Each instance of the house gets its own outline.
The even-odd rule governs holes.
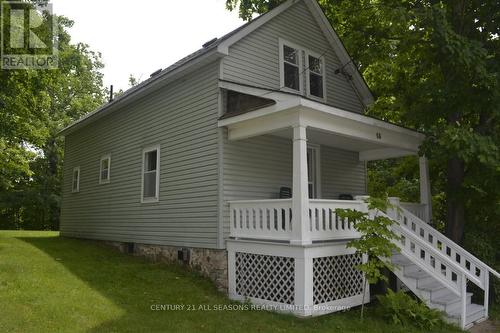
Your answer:
[[[365,259],[346,247],[347,241],[360,236],[354,226],[335,217],[335,208],[369,209],[363,199],[366,194],[366,161],[417,154],[424,136],[418,132],[366,116],[364,110],[373,100],[372,94],[315,0],[291,0],[220,38],[205,43],[201,49],[165,69],[64,129],[65,145],[63,197],[60,229],[63,236],[102,240],[119,245],[126,251],[159,259],[184,261],[210,277],[234,299],[245,300],[302,316],[319,315],[362,303],[363,275],[354,267]],[[420,156],[421,203],[400,203],[396,197],[391,200],[397,208],[386,213],[397,222],[394,231],[403,236],[399,244],[402,251],[391,259],[401,266],[395,273],[411,290],[431,306],[446,311],[448,317],[464,327],[487,317],[488,304],[473,304],[466,283],[477,285],[487,298],[489,272],[497,273],[429,225],[431,210],[427,160]]]

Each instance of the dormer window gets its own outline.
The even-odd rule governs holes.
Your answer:
[[[286,91],[303,94],[310,98],[324,102],[326,98],[325,77],[325,61],[324,56],[308,50],[304,48],[279,38],[280,74],[280,89]],[[303,87],[305,81],[305,92]]]
[[[323,100],[325,95],[325,86],[324,81],[325,77],[324,73],[325,69],[324,62],[324,58],[319,55],[306,52],[307,79],[307,92],[309,97],[317,98]]]
[[[280,46],[280,78],[281,88],[285,90],[290,90],[296,92],[302,92],[302,81],[301,77],[302,67],[302,56],[301,49],[295,45],[287,42],[280,39],[279,48]]]

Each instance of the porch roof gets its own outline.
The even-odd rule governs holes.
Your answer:
[[[291,128],[298,126],[305,126],[308,130],[308,140],[314,142],[359,152],[359,160],[372,160],[413,155],[417,154],[420,146],[425,137],[422,133],[380,120],[334,107],[296,95],[254,87],[246,86],[225,81],[221,81],[218,85],[222,88],[260,97],[276,100],[275,104],[255,110],[222,119],[218,123],[218,127],[227,127],[229,140],[237,140],[267,134],[290,138],[292,134]]]

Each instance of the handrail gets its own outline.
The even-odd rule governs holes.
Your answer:
[[[350,200],[330,199],[309,199],[309,202],[313,204],[315,203],[334,204],[357,205],[366,203],[362,200]]]
[[[425,221],[426,215],[425,217],[427,204],[408,202],[400,202],[400,206],[403,208],[407,209],[409,211],[413,214],[426,222],[428,222],[429,221]]]
[[[229,205],[230,204],[240,204],[263,203],[279,203],[290,202],[293,200],[290,198],[286,198],[288,199],[261,199],[241,200],[235,200],[227,201]]]
[[[390,228],[402,238],[395,243],[401,246],[401,252],[431,276],[439,281],[460,297],[460,325],[463,330],[467,327],[467,281],[472,282],[484,291],[484,317],[488,318],[489,273],[500,278],[499,273],[463,248],[438,231],[407,209],[396,203],[394,208],[390,210],[388,215],[381,213],[385,216],[398,222]]]
[[[422,221],[419,217],[414,214],[406,209],[400,206],[396,207],[415,219],[414,220],[420,227],[429,231],[444,239],[448,244],[444,245],[450,245],[454,247],[456,252],[457,248],[463,253],[464,257],[469,257],[468,260],[472,262],[477,266],[481,266],[484,269],[488,271],[498,278],[500,278],[500,274],[495,270],[486,264],[469,252],[443,234],[437,230],[433,228],[426,223]]]
[[[458,275],[458,274],[465,275],[470,279],[473,280],[475,284],[481,285],[479,279],[468,272],[462,267],[455,263],[449,258],[426,242],[422,241],[419,237],[415,235],[411,232],[407,230],[398,223],[396,226],[396,231],[402,234],[406,238],[410,241],[410,240],[418,244],[422,248],[428,251],[430,255],[437,257],[439,261],[444,263],[448,265],[451,271]],[[454,282],[449,280],[444,279],[441,274],[436,274],[429,268],[424,269],[428,271],[435,278],[437,278],[446,284],[455,289],[457,289],[457,294],[461,294],[460,293],[458,285],[456,287],[450,286],[450,282]],[[379,210],[375,210],[384,217],[391,218]],[[415,254],[409,253],[408,254],[418,257],[419,256]],[[418,264],[418,260],[416,263]],[[458,284],[458,278],[457,281]]]
[[[419,244],[419,246],[424,248],[428,251],[433,255],[437,257],[443,262],[447,264],[452,267],[455,273],[460,273],[468,277],[468,279],[472,281],[481,288],[481,283],[479,279],[475,276],[456,263],[441,252],[437,250],[431,246],[427,243],[423,241],[412,233],[406,230],[404,227],[398,226],[398,230],[402,231],[405,237],[410,239]]]

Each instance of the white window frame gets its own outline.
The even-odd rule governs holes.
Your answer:
[[[320,199],[322,198],[321,177],[321,152],[320,145],[311,143],[307,143],[307,148],[315,151],[315,173],[316,177],[315,181],[312,185],[315,190],[316,194],[316,199]],[[309,176],[308,178],[308,185],[309,183]]]
[[[74,167],[72,173],[72,184],[71,182],[72,193],[78,193],[80,190],[80,181],[81,175],[80,166],[76,166],[78,167]],[[77,185],[76,188],[74,187],[75,179],[75,171],[79,172],[78,173],[78,176],[76,180],[77,180],[76,185]]]
[[[306,93],[307,97],[316,100],[323,102],[326,101],[326,74],[325,57],[315,52],[313,52],[309,50],[305,50],[305,61],[307,70],[306,71]],[[310,92],[310,76],[311,72],[309,68],[310,67],[309,62],[309,56],[311,56],[320,59],[321,63],[322,71],[322,76],[323,98],[316,96],[312,95]]]
[[[100,159],[99,166],[99,184],[105,184],[110,183],[110,179],[111,161],[111,155],[109,154],[105,154],[107,155],[103,155]],[[108,160],[108,175],[107,179],[102,179],[102,173],[103,169],[102,167],[102,163],[104,160]]]
[[[141,159],[142,157],[141,180],[141,203],[153,203],[159,201],[159,190],[160,168],[160,145],[159,144],[146,147],[142,150]],[[155,193],[155,197],[150,197],[144,198],[144,183],[145,161],[145,157],[146,153],[157,150],[156,171],[156,180]]]
[[[279,38],[279,53],[280,75],[280,85],[281,89],[280,90],[294,93],[298,93],[303,94],[303,50],[305,49],[296,44],[287,41],[283,39]],[[291,88],[285,87],[285,71],[284,66],[285,64],[283,48],[284,45],[295,49],[299,51],[298,58],[299,82],[299,90],[295,90]]]

